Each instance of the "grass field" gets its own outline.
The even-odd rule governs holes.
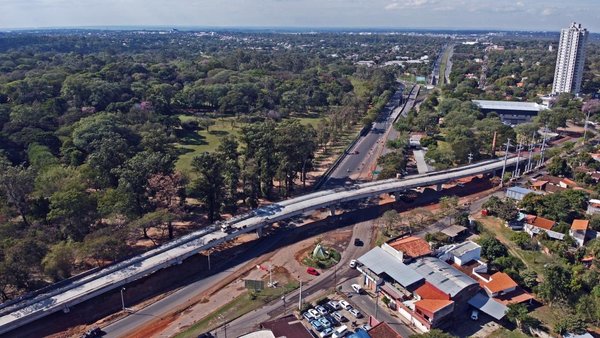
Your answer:
[[[488,336],[488,338],[524,338],[531,337],[518,330],[514,330],[512,331],[505,328],[501,328],[501,329],[495,331]]]
[[[519,248],[515,243],[510,240],[510,237],[513,231],[503,225],[503,221],[494,217],[487,217],[479,219],[487,231],[491,233],[507,247],[512,255],[522,260],[528,268],[533,270],[539,275],[543,274],[544,265],[556,263],[556,259],[555,259],[549,255],[536,251],[524,250]]]
[[[195,132],[183,132],[182,130],[178,136],[179,140],[175,145],[178,149],[180,153],[176,166],[177,170],[190,175],[191,171],[191,163],[193,158],[204,152],[212,152],[216,150],[220,144],[222,138],[229,135],[238,136],[242,128],[245,123],[240,122],[234,117],[224,117],[214,119],[215,125],[209,127],[209,131],[203,130]],[[316,128],[321,119],[320,114],[307,114],[296,118],[304,125],[311,125]],[[179,115],[179,119],[183,122],[196,119],[196,117],[187,115]]]
[[[200,333],[208,332],[222,325],[226,321],[231,321],[243,315],[263,306],[268,303],[298,288],[296,281],[279,288],[268,288],[256,293],[256,297],[250,297],[251,293],[247,291],[242,294],[204,318],[194,324],[174,337],[178,338],[186,338],[197,337]]]

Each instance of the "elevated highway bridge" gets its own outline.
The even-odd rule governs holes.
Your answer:
[[[44,293],[9,304],[0,305],[0,334],[6,333],[58,311],[69,312],[70,307],[149,275],[164,268],[177,264],[181,264],[186,258],[235,238],[245,233],[256,231],[260,235],[263,229],[273,223],[322,208],[329,208],[333,211],[342,203],[371,198],[386,194],[402,193],[411,189],[441,184],[465,177],[494,172],[502,169],[504,160],[492,160],[452,169],[407,177],[401,179],[391,179],[320,191],[282,201],[278,203],[257,209],[247,214],[236,217],[226,222],[216,223],[153,249],[142,254],[112,265]],[[515,157],[507,160],[507,166],[514,166],[519,160]]]

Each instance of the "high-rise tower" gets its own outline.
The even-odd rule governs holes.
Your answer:
[[[579,24],[573,22],[569,28],[562,29],[561,33],[552,92],[553,94],[570,93],[579,94],[581,88],[585,59],[585,51],[588,35],[588,31]]]

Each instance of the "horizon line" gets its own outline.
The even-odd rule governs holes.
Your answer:
[[[173,29],[190,31],[199,30],[231,31],[242,30],[252,30],[297,31],[358,31],[362,32],[379,31],[403,31],[407,32],[416,31],[449,31],[462,32],[466,31],[485,32],[516,32],[539,33],[554,33],[559,34],[560,30],[507,29],[494,28],[442,27],[400,27],[378,26],[316,26],[221,26],[185,25],[170,25],[163,24],[159,25],[101,25],[79,26],[54,26],[32,27],[0,27],[0,31],[5,32],[42,30],[46,31],[57,30],[105,30],[124,31],[147,30],[173,30]],[[590,32],[592,35],[597,33]]]

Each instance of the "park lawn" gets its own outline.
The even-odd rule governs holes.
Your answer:
[[[213,119],[216,123],[209,127],[209,131],[203,130],[179,135],[179,139],[175,146],[179,151],[179,156],[176,165],[176,169],[194,179],[194,173],[192,172],[191,165],[193,158],[204,152],[214,152],[221,143],[222,138],[229,135],[239,136],[241,129],[246,123],[238,121],[236,117],[221,117]],[[341,153],[354,138],[360,129],[359,125],[354,129],[345,131],[333,144],[326,155]],[[289,119],[296,119],[303,125],[311,125],[316,129],[322,119],[322,114],[313,111],[312,113],[290,116]],[[178,118],[183,122],[196,119],[196,117],[188,115],[179,115]]]
[[[291,282],[283,287],[273,288],[267,288],[257,293],[256,299],[251,299],[249,290],[245,292],[228,303],[219,308],[212,313],[181,332],[174,337],[178,338],[189,338],[196,337],[202,333],[209,332],[224,324],[223,317],[228,322],[240,317],[254,310],[264,306],[266,304],[296,289],[299,285],[295,282]]]
[[[204,152],[214,152],[220,144],[222,138],[228,135],[238,136],[243,123],[236,121],[234,117],[226,117],[214,119],[215,125],[209,127],[209,131],[203,130],[193,133],[184,134],[175,145],[180,151],[180,155],[176,164],[176,169],[189,175],[191,174],[191,163],[193,158]],[[181,121],[191,120],[195,118],[194,116],[180,115],[179,117]]]

